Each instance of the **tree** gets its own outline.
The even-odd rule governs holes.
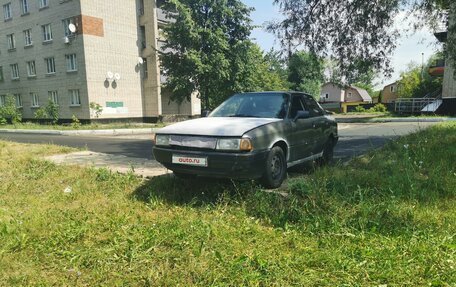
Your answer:
[[[164,7],[165,11],[173,11],[167,13],[167,17],[174,20],[162,30],[167,42],[163,50],[169,51],[160,55],[161,62],[164,72],[168,79],[165,85],[172,93],[172,100],[181,101],[189,98],[192,93],[197,92],[204,101],[206,110],[227,97],[235,90],[237,86],[242,86],[238,73],[242,73],[239,62],[241,57],[246,57],[249,53],[248,49],[251,45],[248,38],[252,29],[251,20],[249,16],[252,9],[243,4],[240,0],[170,0],[165,2]]]
[[[442,77],[434,77],[430,76],[427,72],[430,66],[432,65],[436,58],[442,57],[442,54],[437,53],[430,58],[425,66],[423,67],[420,65],[414,63],[410,63],[406,71],[401,74],[401,78],[398,83],[399,87],[398,93],[400,98],[408,98],[412,97],[421,98],[429,94],[439,91],[442,87]]]
[[[396,17],[401,10],[406,10],[409,14],[413,13],[421,19],[413,28],[417,28],[423,25],[435,26],[439,20],[442,11],[449,10],[456,11],[456,0],[396,0],[374,1],[357,0],[349,1],[317,0],[274,0],[280,7],[285,19],[280,22],[269,24],[269,30],[274,32],[280,39],[283,46],[288,48],[293,47],[303,46],[311,52],[326,58],[330,56],[334,57],[346,83],[353,82],[354,73],[364,74],[372,70],[381,71],[387,75],[391,74],[390,56],[395,49],[399,32],[392,28]],[[456,63],[456,39],[448,42],[449,55],[453,55]],[[456,33],[456,22],[449,29]],[[356,65],[356,61],[361,61],[364,65]]]
[[[288,79],[288,63],[287,59],[283,57],[281,52],[273,49],[270,50],[270,51],[266,53],[264,57],[269,66],[269,70],[273,73],[277,74],[280,78],[283,83],[288,87],[289,86]]]
[[[16,105],[16,101],[13,95],[6,95],[5,98],[5,104],[4,102],[2,106],[0,106],[0,123],[4,123],[11,122],[12,124],[16,124],[22,120],[22,114],[20,110]]]
[[[319,97],[324,78],[324,62],[314,54],[301,51],[291,55],[289,59],[288,72],[288,81],[290,82],[292,90],[307,92],[317,98]]]
[[[249,41],[244,42],[245,46],[240,48],[237,54],[237,56],[232,66],[232,74],[234,75],[234,79],[232,82],[232,89],[229,94],[240,92],[266,91],[281,90],[286,90],[288,86],[286,80],[282,78],[282,70],[276,70],[276,63],[270,60],[269,56],[264,56],[259,46]]]

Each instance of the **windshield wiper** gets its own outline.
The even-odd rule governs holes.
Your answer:
[[[252,118],[257,117],[253,115],[241,114],[235,114],[237,115],[233,115],[229,117],[247,117]]]

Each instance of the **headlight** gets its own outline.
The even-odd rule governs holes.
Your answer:
[[[251,151],[253,148],[252,144],[250,139],[244,138],[246,139],[219,139],[217,143],[217,150],[238,151]]]
[[[155,140],[155,145],[160,146],[169,146],[170,136],[168,135],[156,135]]]

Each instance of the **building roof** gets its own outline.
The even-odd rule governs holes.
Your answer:
[[[363,100],[363,101],[368,102],[372,102],[372,98],[366,90],[355,86],[351,86],[349,87],[357,91]]]
[[[384,86],[384,88],[395,85],[397,85],[397,81],[395,82]]]

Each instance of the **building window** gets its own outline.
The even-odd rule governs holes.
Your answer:
[[[16,49],[16,45],[15,38],[14,34],[10,34],[8,35],[7,36],[8,49],[10,50],[12,50]]]
[[[56,72],[55,64],[55,60],[52,56],[52,58],[47,58],[45,59],[46,63],[47,70],[47,74],[55,74]]]
[[[51,24],[47,24],[42,26],[43,40],[45,42],[52,41],[53,38],[52,33]]]
[[[42,8],[48,7],[49,3],[48,0],[39,0],[39,6],[40,10]]]
[[[140,16],[144,15],[145,10],[144,6],[145,8],[144,4],[144,0],[140,0],[139,9],[139,14]]]
[[[2,107],[6,105],[6,95],[0,95],[0,107]]]
[[[75,24],[75,22],[74,18],[68,18],[63,20],[62,20],[64,31],[64,36],[68,37],[72,35],[73,34],[70,30],[69,28],[70,24]]]
[[[145,58],[143,58],[143,62],[142,66],[143,70],[143,79],[147,79],[148,77],[148,66],[147,59]]]
[[[350,91],[348,94],[348,98],[352,98],[352,93]]]
[[[33,44],[32,39],[32,30],[30,29],[26,29],[28,30],[24,30],[24,36],[25,46],[31,46]]]
[[[69,72],[77,71],[77,63],[76,54],[69,54],[71,55],[66,55],[67,69],[68,73]]]
[[[14,80],[19,79],[19,69],[18,64],[12,64],[11,67],[11,78]]]
[[[21,8],[22,15],[28,14],[29,12],[29,5],[28,0],[20,0]]]
[[[396,91],[395,86],[391,86],[390,89],[391,92],[394,93]]]
[[[329,93],[326,93],[325,96],[326,99],[329,99]]]
[[[81,104],[80,95],[79,90],[73,89],[75,90],[69,90],[70,102],[70,106],[80,106]]]
[[[30,93],[31,99],[31,106],[32,108],[36,108],[39,107],[39,98],[37,93]]]
[[[14,94],[16,105],[17,108],[21,108],[23,107],[21,95],[19,94]]]
[[[31,61],[27,62],[27,69],[28,77],[32,77],[36,76],[36,68],[35,61]]]
[[[12,18],[11,3],[6,3],[8,4],[3,5],[4,18],[5,22],[7,20],[13,19]]]
[[[0,82],[3,82],[4,81],[3,68],[4,67],[0,66]]]
[[[146,31],[145,26],[140,26],[140,35],[141,47],[142,49],[146,49],[147,45],[146,38]]]
[[[58,105],[59,103],[58,96],[58,92],[56,91],[49,91],[48,94],[49,100],[53,102],[54,104]]]

